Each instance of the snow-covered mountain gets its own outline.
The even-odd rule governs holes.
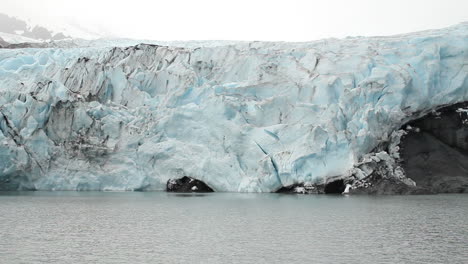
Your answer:
[[[360,166],[367,160],[385,160],[391,173],[404,178],[392,161],[398,155],[396,144],[386,151],[369,156],[376,147],[399,137],[398,131],[403,124],[440,106],[468,100],[468,23],[444,29],[387,37],[334,39],[303,43],[269,42],[208,43],[179,43],[169,46],[143,44],[129,47],[113,47],[108,40],[106,45],[68,48],[0,50],[0,188],[7,189],[73,190],[163,190],[168,179],[188,176],[204,181],[216,191],[267,192],[298,183],[322,183],[334,179],[353,177],[360,179],[370,174],[369,170]]]
[[[88,40],[101,38],[111,36],[108,34],[102,33],[102,31],[87,29],[72,21],[64,21],[42,20],[38,22],[33,19],[24,19],[0,13],[0,38],[9,43],[14,44],[28,42],[32,43],[36,42],[69,39],[88,39]]]

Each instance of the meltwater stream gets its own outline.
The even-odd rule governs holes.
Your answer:
[[[136,193],[70,192],[35,192],[19,193],[0,193],[0,263],[9,263],[373,263],[468,263],[468,195],[400,196],[347,196],[216,193],[204,195],[182,195],[159,192]]]

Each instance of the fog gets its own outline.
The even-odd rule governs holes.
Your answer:
[[[86,0],[74,1],[52,0],[3,0],[0,12],[26,19],[38,24],[60,24],[71,23],[108,36],[164,40],[265,40],[304,41],[330,37],[389,35],[449,26],[468,20],[468,1],[452,0],[325,0],[308,0],[269,1],[241,0],[232,1],[210,0],[199,0],[195,1],[175,0],[168,1],[140,0],[127,1],[119,0]]]

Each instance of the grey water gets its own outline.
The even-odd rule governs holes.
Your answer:
[[[373,263],[468,263],[468,195],[398,196],[354,196],[255,194],[220,193],[191,195],[173,194],[161,192],[136,193],[82,192],[29,192],[23,193],[9,192],[0,194],[0,263]]]

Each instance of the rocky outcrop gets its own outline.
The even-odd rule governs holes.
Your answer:
[[[0,48],[5,48],[9,45],[11,45],[9,43],[5,41],[1,38],[0,39]]]
[[[13,49],[32,48],[46,48],[51,46],[51,43],[47,43],[43,42],[39,43],[22,42],[24,43],[10,44],[9,44],[3,47],[4,48]]]
[[[284,186],[277,190],[276,193],[289,194],[324,194],[324,189],[322,184],[322,186],[309,183],[297,183],[299,184],[287,185],[289,186]]]
[[[413,128],[402,139],[401,148],[402,164],[407,176],[415,181],[416,185],[430,190],[437,193],[463,193],[468,192],[468,103],[462,103],[442,108],[424,117],[409,123],[409,126]]]
[[[344,192],[346,187],[347,182],[342,179],[338,179],[334,180],[331,180],[324,184],[304,183],[300,183],[282,187],[276,191],[276,193],[291,194],[340,194]]]
[[[350,194],[359,194],[392,195],[397,194],[401,195],[404,194],[433,194],[434,192],[427,188],[419,187],[415,185],[411,185],[399,179],[390,177],[385,178],[378,174],[374,174],[369,177],[364,180],[366,181],[357,182],[350,191]]]
[[[443,193],[464,193],[468,191],[468,103],[458,103],[435,110],[404,125],[403,129],[393,133],[389,142],[384,143],[373,152],[364,156],[363,160],[357,166],[352,177],[354,179],[351,193],[358,194],[420,194]]]
[[[354,193],[383,194],[399,194],[408,193],[417,186],[411,179],[407,178],[404,170],[401,166],[400,149],[399,145],[402,137],[407,133],[405,130],[399,130],[393,132],[387,141],[381,143],[371,152],[363,156],[360,162],[356,164],[354,169],[351,170],[351,175],[348,181],[352,183],[352,187],[349,193]]]
[[[183,177],[179,179],[169,179],[166,186],[166,191],[169,192],[200,192],[198,193],[214,192],[213,189],[203,182],[199,180],[186,176]]]

